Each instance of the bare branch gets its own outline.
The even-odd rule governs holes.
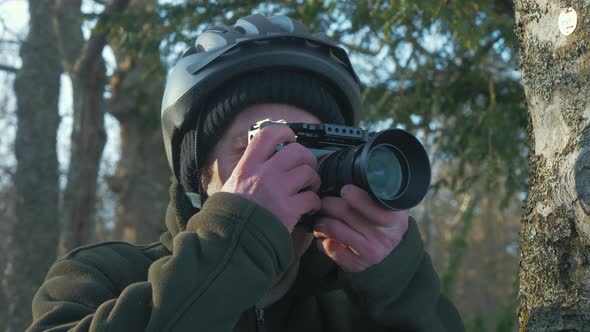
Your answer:
[[[0,70],[3,71],[12,73],[16,73],[19,69],[15,67],[6,65],[0,64]]]
[[[21,45],[25,42],[21,40],[0,40],[0,44],[6,44]]]
[[[84,70],[95,63],[98,57],[102,56],[102,51],[106,43],[106,38],[110,30],[110,26],[105,26],[105,20],[107,16],[121,13],[129,5],[129,0],[114,0],[104,11],[99,17],[96,25],[92,32],[92,36],[88,41],[82,50],[81,55],[76,64],[76,70],[79,72]]]
[[[4,174],[6,176],[10,178],[12,183],[14,183],[15,176],[16,174],[15,170],[13,166],[4,165],[0,165],[0,172]]]
[[[17,37],[17,39],[20,39],[16,36],[18,36],[18,33],[11,28],[5,21],[3,17],[0,17],[0,25],[4,31],[5,31],[11,35]]]
[[[108,16],[121,13],[127,6],[130,0],[122,0],[102,1],[109,4],[100,15],[88,41],[84,42],[80,25],[80,1],[75,2],[70,0],[62,0],[57,2],[56,11],[57,15],[55,23],[57,28],[59,38],[59,42],[65,69],[71,74],[83,72],[93,65],[102,54],[102,51],[106,43],[106,37],[110,31],[110,27],[105,22]]]

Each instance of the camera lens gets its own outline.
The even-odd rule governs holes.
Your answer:
[[[387,145],[382,144],[374,147],[368,154],[367,169],[367,179],[373,193],[382,199],[389,200],[397,196],[402,186],[402,179],[403,175],[401,162],[391,147]]]
[[[374,134],[366,143],[337,150],[320,158],[318,168],[318,173],[321,179],[321,186],[319,192],[320,196],[338,196],[342,187],[347,184],[353,184],[368,192],[372,199],[386,208],[393,210],[404,210],[412,208],[422,200],[428,190],[431,174],[429,159],[423,147],[416,137],[401,129],[389,129]]]

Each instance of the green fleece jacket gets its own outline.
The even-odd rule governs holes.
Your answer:
[[[423,245],[415,222],[411,220],[408,231],[399,246],[380,263],[358,273],[344,273],[328,258],[311,246],[302,259],[299,273],[294,285],[282,299],[264,310],[254,307],[290,263],[293,251],[288,231],[270,212],[253,202],[229,193],[216,193],[209,198],[201,211],[188,220],[186,230],[180,232],[176,226],[174,209],[169,209],[167,217],[168,232],[163,234],[160,242],[146,246],[136,246],[119,242],[102,243],[77,249],[60,259],[53,265],[33,301],[33,322],[28,331],[295,331],[464,331],[462,320],[451,302],[440,294],[439,281]]]

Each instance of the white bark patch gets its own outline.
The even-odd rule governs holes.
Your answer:
[[[569,207],[573,206],[578,197],[576,190],[576,179],[575,164],[580,151],[576,150],[566,156],[556,160],[557,164],[551,166],[559,170],[558,181],[559,185],[554,188],[554,203],[559,206],[565,206]]]
[[[543,216],[544,217],[546,217],[553,212],[554,208],[554,205],[549,205],[542,202],[536,207],[536,212]]]
[[[561,13],[568,7],[559,6],[559,3],[552,1],[535,1],[543,11],[539,19],[530,21],[526,26],[526,30],[530,37],[534,37],[543,42],[549,42],[557,48],[558,48],[566,44],[567,39],[572,37],[566,36],[560,32],[559,18]]]
[[[552,169],[557,173],[554,182],[550,184],[552,197],[547,201],[540,201],[534,210],[545,218],[561,206],[574,209],[577,230],[583,242],[590,244],[590,221],[588,197],[590,197],[590,174],[590,159],[590,148],[575,149],[564,156],[564,151],[572,135],[579,135],[569,128],[562,115],[566,97],[555,91],[549,103],[540,95],[528,95],[532,110],[531,117],[533,124],[535,153],[544,157],[548,169]],[[589,121],[588,116],[589,110],[584,110],[583,115],[586,125]]]
[[[585,148],[575,150],[565,156],[555,159],[555,164],[551,164],[551,167],[558,170],[558,174],[557,185],[553,187],[553,200],[550,202],[551,206],[544,209],[539,205],[535,210],[540,211],[547,212],[549,208],[552,210],[559,206],[563,206],[569,209],[573,208],[575,216],[576,229],[580,235],[580,240],[584,241],[586,244],[590,244],[590,215],[588,209],[587,201],[590,190],[590,148],[584,147]]]
[[[580,197],[579,188],[576,184],[576,176],[578,173],[576,165],[580,152],[577,150],[565,156],[560,156],[553,159],[552,163],[548,163],[547,167],[553,169],[557,169],[557,177],[552,185],[552,196],[550,200],[538,202],[535,211],[544,217],[547,217],[561,206],[568,207],[575,207],[577,219],[577,227],[579,232],[582,233],[584,238],[590,240],[590,224],[584,216],[581,206],[579,200]]]
[[[554,93],[551,104],[547,105],[542,96],[538,95],[531,95],[529,98],[531,105],[531,109],[536,110],[531,113],[534,131],[534,136],[535,152],[544,156],[548,164],[553,164],[556,157],[562,152],[570,138],[571,131],[564,120],[558,107],[564,104],[561,97],[558,93]]]

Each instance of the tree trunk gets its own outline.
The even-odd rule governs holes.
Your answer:
[[[590,218],[590,56],[588,49],[590,37],[590,0],[572,2],[577,15],[577,27],[570,36],[560,32],[558,24],[560,15],[570,2],[542,0],[521,0],[516,2],[516,24],[524,85],[529,108],[530,146],[530,182],[525,214],[522,220],[519,323],[521,331],[587,331],[590,324]]]
[[[60,250],[61,254],[88,243],[92,233],[94,222],[98,171],[103,149],[106,142],[106,134],[104,126],[104,100],[103,96],[105,81],[105,66],[101,56],[87,68],[70,76],[72,80],[74,105],[73,126],[71,137],[71,154],[63,203],[63,229]]]
[[[29,5],[29,34],[20,49],[22,65],[15,78],[14,89],[17,101],[17,113],[18,125],[15,141],[15,152],[17,164],[15,178],[16,200],[16,222],[13,226],[7,254],[7,262],[2,285],[8,305],[6,309],[10,321],[7,327],[7,331],[23,331],[31,322],[31,303],[34,293],[41,284],[55,256],[59,234],[58,213],[58,170],[56,146],[56,136],[59,123],[58,103],[60,84],[61,65],[59,60],[55,32],[51,27],[51,16],[53,1],[39,0],[30,0]]]
[[[59,42],[63,64],[72,80],[74,106],[73,127],[71,137],[71,152],[66,187],[62,207],[63,224],[60,245],[61,254],[88,243],[94,227],[97,179],[102,152],[106,141],[106,135],[104,125],[104,90],[106,82],[105,66],[102,54],[110,27],[105,21],[109,15],[118,14],[127,6],[128,0],[113,1],[105,8],[105,12],[99,17],[88,41],[83,40],[81,26],[80,0],[58,0],[55,24],[59,33]]]
[[[160,105],[163,91],[165,70],[160,60],[157,44],[153,45],[155,49],[149,52],[131,55],[118,40],[113,40],[111,44],[118,61],[117,73],[110,79],[112,96],[109,110],[118,120],[120,125],[121,155],[115,174],[108,178],[109,187],[116,195],[118,200],[115,218],[115,237],[133,243],[146,243],[156,241],[165,229],[164,217],[168,200],[168,189],[170,173],[164,151],[160,122]],[[133,0],[130,5],[130,11],[139,10],[154,13],[156,0]],[[144,22],[140,33],[149,33],[151,26],[149,22]]]
[[[118,200],[115,218],[115,234],[122,240],[133,243],[147,243],[157,241],[161,233],[165,230],[164,217],[169,199],[168,196],[169,172],[163,148],[161,128],[153,129],[145,128],[133,121],[120,121],[121,133],[121,158],[117,167],[116,174],[108,179],[109,186],[117,196]]]
[[[449,244],[448,249],[449,253],[445,268],[441,276],[441,284],[442,292],[450,298],[454,297],[455,284],[461,270],[461,265],[468,250],[469,235],[473,226],[476,208],[482,196],[480,191],[476,188],[477,192],[470,194],[464,194],[463,200],[454,218],[453,225],[457,225]]]

